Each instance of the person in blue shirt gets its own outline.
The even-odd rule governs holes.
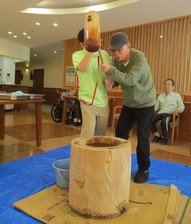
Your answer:
[[[168,134],[169,130],[170,122],[172,122],[173,116],[173,114],[178,115],[178,114],[183,112],[185,107],[182,101],[182,99],[179,93],[173,91],[174,89],[174,84],[175,86],[174,80],[170,79],[166,79],[164,82],[164,93],[160,94],[157,99],[155,107],[155,114],[152,125],[151,130],[154,135],[153,139],[150,141],[153,143],[159,143],[162,145],[167,145],[168,143]],[[155,124],[159,121],[161,121],[161,123],[162,137],[159,133],[157,129],[157,125]]]

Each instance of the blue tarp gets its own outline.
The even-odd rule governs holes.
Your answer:
[[[57,160],[71,157],[70,156],[70,145],[68,145],[63,147],[39,154],[28,157],[23,159],[19,159],[8,163],[0,164],[0,224],[39,224],[43,222],[38,221],[19,210],[15,208],[12,204],[17,201],[34,194],[50,186],[55,184],[55,173],[52,164]],[[158,185],[169,186],[172,184],[176,185],[181,192],[183,194],[191,197],[191,167],[180,164],[167,162],[160,160],[156,160],[151,157],[150,177],[147,183],[156,184]],[[132,177],[136,174],[137,168],[136,155],[132,153]]]

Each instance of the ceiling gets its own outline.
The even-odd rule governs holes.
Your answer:
[[[78,32],[84,25],[84,21],[86,13],[92,10],[99,11],[101,32],[105,32],[113,30],[162,20],[191,14],[191,0],[88,0],[29,0],[0,0],[0,38],[17,44],[29,47],[31,50],[31,60],[34,59],[34,53],[37,53],[36,58],[42,58],[53,57],[63,53],[63,41],[68,39],[75,38]],[[95,4],[100,6],[106,10],[100,11],[98,7],[95,8]],[[57,27],[53,27],[53,23],[58,23]],[[36,22],[40,22],[40,26],[35,25]],[[38,14],[41,8],[43,14]],[[13,34],[7,34],[10,30]],[[17,38],[12,37],[17,34]],[[26,37],[28,36],[32,37],[29,39]],[[26,31],[26,35],[22,34]],[[56,50],[56,54],[52,53]]]

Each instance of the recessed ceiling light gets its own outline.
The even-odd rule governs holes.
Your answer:
[[[25,33],[24,31],[23,35],[27,35],[26,31]]]
[[[29,36],[26,37],[29,39],[31,39],[31,37]]]
[[[36,57],[37,55],[35,52],[34,56]]]
[[[38,26],[40,25],[40,22],[38,22],[34,23]]]
[[[13,33],[10,31],[7,33],[11,35]]]
[[[15,35],[12,37],[17,38],[17,36]]]
[[[56,54],[57,52],[55,49],[54,53]]]
[[[59,25],[57,23],[53,23],[53,26],[57,27]]]

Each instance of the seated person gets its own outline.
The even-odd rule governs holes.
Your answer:
[[[81,112],[80,104],[79,100],[76,99],[72,100],[71,98],[69,106],[70,105],[68,109],[70,109],[72,112],[72,116],[73,124],[76,126],[81,126],[82,121],[82,117]],[[76,95],[76,90],[75,88],[71,88],[68,92],[63,92],[61,97],[64,102],[64,96],[76,96],[77,94]]]
[[[173,115],[173,114],[178,115],[178,114],[183,112],[185,107],[182,101],[181,97],[179,93],[173,91],[174,89],[174,81],[171,79],[166,79],[164,83],[164,93],[160,94],[157,99],[155,107],[155,111],[156,111],[151,129],[152,133],[154,133],[154,137],[151,142],[156,143],[160,142],[161,145],[167,145],[168,143],[168,132],[170,124],[171,121],[172,123]],[[161,137],[157,129],[156,124],[159,121],[161,121],[162,136]]]
[[[82,122],[82,116],[81,111],[80,104],[79,100],[75,100],[75,103],[73,105],[73,116],[74,120],[73,121],[74,126],[81,126]]]
[[[61,100],[64,101],[64,96],[75,96],[76,95],[76,91],[75,88],[72,88],[67,91],[62,92],[61,96]]]

